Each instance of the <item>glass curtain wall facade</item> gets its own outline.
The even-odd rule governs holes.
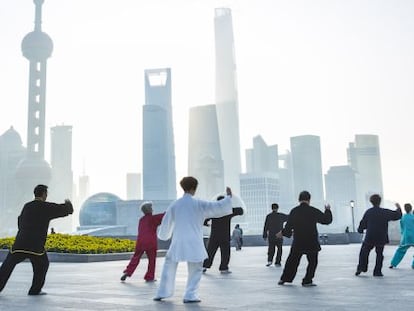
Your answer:
[[[171,71],[169,67],[162,69],[153,69],[145,70],[145,104],[143,107],[143,200],[172,200],[176,199],[176,181],[175,158],[171,96]]]

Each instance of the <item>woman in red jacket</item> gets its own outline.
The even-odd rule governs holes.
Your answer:
[[[164,213],[153,215],[152,202],[145,202],[141,205],[141,209],[144,214],[145,215],[139,219],[138,234],[136,242],[135,251],[121,278],[121,281],[125,281],[127,277],[131,277],[137,267],[144,252],[146,253],[148,260],[148,267],[144,279],[148,282],[155,281],[154,277],[156,261],[157,245],[157,236],[156,234],[157,228],[161,223]]]

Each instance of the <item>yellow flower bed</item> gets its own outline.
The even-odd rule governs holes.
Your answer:
[[[85,254],[97,254],[114,253],[133,252],[135,248],[135,242],[127,239],[103,238],[101,237],[85,236],[62,234],[50,234],[47,239],[45,247],[50,252],[66,253]],[[14,242],[14,238],[2,238],[0,241],[0,249],[9,249]]]

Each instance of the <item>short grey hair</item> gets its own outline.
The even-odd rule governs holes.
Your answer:
[[[153,204],[151,201],[147,201],[142,203],[140,209],[141,207],[141,211],[145,214],[151,213],[152,212],[152,208]]]

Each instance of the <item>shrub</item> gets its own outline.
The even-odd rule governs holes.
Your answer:
[[[105,238],[101,237],[85,236],[62,234],[52,234],[48,235],[45,247],[49,252],[67,253],[86,254],[122,253],[123,252],[133,252],[135,248],[135,242],[127,239]],[[10,249],[14,242],[14,238],[4,238],[0,240],[0,249]]]

